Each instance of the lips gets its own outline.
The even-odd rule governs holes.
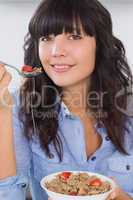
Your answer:
[[[55,64],[50,66],[54,67],[53,68],[55,72],[66,72],[71,69],[74,65],[62,64]]]

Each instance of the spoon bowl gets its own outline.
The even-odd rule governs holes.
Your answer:
[[[23,76],[25,78],[32,78],[42,74],[43,73],[45,72],[41,71],[41,67],[40,70],[38,70],[34,71],[34,70],[30,72],[26,71],[21,71],[16,67],[6,63],[2,61],[0,61],[0,64],[2,64],[17,71],[19,75]],[[40,69],[38,68],[36,67],[36,69]]]

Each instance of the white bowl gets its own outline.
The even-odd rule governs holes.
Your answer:
[[[55,178],[58,174],[62,173],[63,171],[60,172],[51,174],[47,176],[46,176],[42,179],[40,183],[42,188],[45,190],[49,197],[53,200],[106,200],[106,199],[111,192],[116,188],[116,186],[115,182],[111,179],[107,177],[97,173],[95,173],[84,171],[68,171],[74,173],[74,174],[81,173],[87,173],[87,174],[92,176],[92,175],[96,176],[102,180],[104,181],[108,181],[111,185],[112,189],[107,192],[100,194],[94,195],[78,196],[67,195],[54,192],[53,192],[49,190],[45,187],[45,183],[50,181]]]

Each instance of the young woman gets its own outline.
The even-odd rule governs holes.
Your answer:
[[[40,181],[44,176],[54,172],[66,170],[80,170],[100,173],[110,177],[114,177],[118,185],[117,189],[107,199],[128,200],[133,199],[133,135],[132,120],[127,107],[131,90],[132,82],[132,77],[131,72],[126,60],[124,48],[122,42],[115,37],[112,32],[112,22],[109,12],[96,0],[60,0],[44,0],[40,5],[36,11],[30,22],[29,29],[25,42],[25,64],[29,65],[42,67],[44,73],[34,78],[30,78],[26,79],[20,89],[20,91],[13,95],[10,94],[7,87],[11,79],[4,66],[0,65],[0,126],[0,200],[25,200],[26,188],[30,185],[32,195],[34,200],[43,200],[48,198],[40,186]]]

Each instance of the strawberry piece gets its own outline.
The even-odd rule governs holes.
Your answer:
[[[64,172],[60,174],[60,177],[64,179],[65,180],[67,180],[70,176],[72,173],[70,172]]]
[[[69,195],[76,196],[77,196],[78,193],[73,191],[74,192],[70,192]]]
[[[33,67],[28,65],[24,65],[22,68],[22,71],[25,72],[32,72],[33,71]]]
[[[101,180],[97,178],[98,179],[95,179],[89,182],[89,185],[92,186],[101,186],[102,185],[102,181]]]

